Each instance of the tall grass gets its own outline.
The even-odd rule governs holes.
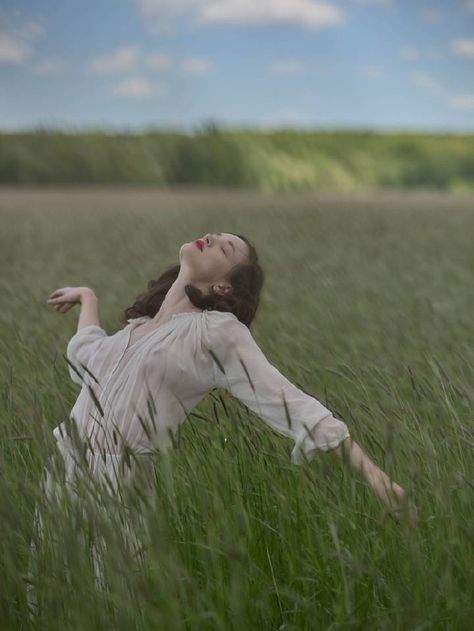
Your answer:
[[[473,615],[473,449],[474,355],[472,315],[474,308],[472,235],[474,223],[473,199],[429,196],[335,198],[141,190],[69,190],[3,191],[0,203],[2,228],[0,245],[2,305],[0,327],[2,391],[0,414],[0,464],[1,563],[0,617],[2,629],[282,629],[470,629]],[[135,562],[121,539],[120,506],[102,496],[84,516],[72,504],[56,510],[44,505],[39,483],[44,464],[54,454],[51,429],[67,417],[79,390],[68,378],[64,347],[76,329],[77,312],[61,316],[45,304],[50,290],[65,285],[92,285],[100,298],[101,323],[110,334],[119,329],[118,313],[163,267],[177,260],[179,245],[210,230],[246,234],[257,246],[268,277],[262,304],[252,332],[270,360],[291,380],[312,393],[348,425],[353,436],[414,498],[421,514],[416,531],[385,517],[384,508],[360,477],[352,476],[336,458],[324,455],[301,467],[290,465],[291,441],[276,434],[225,391],[216,391],[201,402],[180,429],[176,449],[154,460],[153,495],[148,507],[135,496],[128,496],[128,518],[146,547],[142,562]],[[43,506],[46,533],[34,575],[27,576],[35,506]],[[109,591],[98,591],[90,556],[92,531],[107,538],[102,560]],[[26,581],[32,580],[42,603],[36,618],[27,616]]]

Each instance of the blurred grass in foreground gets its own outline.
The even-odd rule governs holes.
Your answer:
[[[167,265],[178,260],[179,245],[213,230],[246,234],[258,247],[267,276],[261,308],[252,331],[270,360],[292,380],[317,397],[347,423],[355,439],[401,484],[414,494],[421,516],[416,532],[385,518],[383,507],[360,478],[351,476],[335,458],[322,456],[303,468],[290,465],[291,444],[224,392],[205,398],[181,429],[178,447],[167,457],[156,459],[156,506],[147,515],[153,535],[145,569],[136,567],[105,522],[97,521],[109,538],[107,562],[113,589],[106,599],[96,591],[87,557],[67,513],[47,514],[47,526],[58,545],[44,548],[37,581],[45,605],[37,628],[44,629],[323,629],[470,629],[472,622],[474,506],[473,498],[474,308],[474,199],[435,195],[341,197],[105,189],[80,189],[18,192],[12,189],[0,192],[2,306],[0,324],[1,409],[0,544],[0,619],[2,629],[29,628],[25,592],[32,521],[40,472],[52,442],[51,429],[68,415],[79,389],[68,378],[64,354],[68,340],[76,330],[77,310],[61,316],[45,304],[50,290],[67,285],[92,285],[100,299],[101,324],[110,334],[119,329],[118,313]],[[61,560],[67,555],[73,583],[66,582]]]

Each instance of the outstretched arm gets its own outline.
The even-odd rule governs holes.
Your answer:
[[[293,439],[294,445],[291,455],[291,461],[296,464],[313,459],[318,452],[325,452],[338,446],[349,434],[347,426],[333,415],[319,400],[303,391],[287,379],[275,366],[271,364],[257,344],[247,327],[235,318],[232,319],[225,315],[214,315],[208,320],[210,344],[209,350],[213,359],[214,379],[214,386],[224,388],[254,412],[276,432]]]
[[[391,480],[386,473],[379,468],[367,455],[357,443],[349,436],[334,449],[329,452],[349,463],[354,470],[360,471],[378,497],[384,502],[388,509],[389,513],[399,519],[401,511],[406,499],[406,494],[403,488]],[[408,522],[411,527],[416,526],[416,514],[413,508],[408,513]]]
[[[79,303],[81,306],[79,317],[77,331],[84,327],[92,325],[100,326],[98,308],[98,300],[94,290],[88,287],[65,287],[56,290],[51,293],[47,301],[51,305],[60,313],[65,313],[75,305]]]
[[[394,517],[400,517],[400,511],[405,501],[405,491],[391,480],[363,451],[350,436],[347,426],[337,418],[314,397],[305,393],[294,385],[269,362],[253,338],[248,328],[236,319],[223,316],[213,316],[209,323],[210,340],[212,345],[216,386],[225,388],[256,413],[276,431],[293,439],[296,443],[292,453],[292,461],[296,464],[313,459],[318,452],[330,452],[348,462],[356,470],[361,472],[376,494],[380,497]],[[415,525],[416,516],[413,512],[410,516],[411,525]]]

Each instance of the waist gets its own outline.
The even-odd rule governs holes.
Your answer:
[[[74,439],[63,433],[56,432],[57,428],[53,432],[58,448],[62,451],[72,454],[77,454],[90,455],[90,457],[97,458],[101,457],[105,459],[110,458],[120,458],[151,457],[163,454],[163,451],[156,447],[145,447],[132,448],[128,445],[120,444],[116,444],[116,450],[112,451],[99,445],[95,446],[89,441],[84,440],[80,438]]]

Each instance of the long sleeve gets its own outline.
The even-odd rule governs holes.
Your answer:
[[[257,344],[248,328],[236,318],[229,317],[223,318],[217,317],[211,328],[209,336],[211,355],[213,359],[215,385],[226,389],[260,417],[277,432],[293,439],[294,445],[290,458],[294,464],[301,464],[305,459],[309,461],[313,459],[318,451],[325,451],[337,447],[349,434],[347,426],[341,421],[333,417],[332,413],[315,398],[307,394],[293,384],[269,362]]]
[[[73,382],[82,385],[85,371],[89,366],[91,360],[100,348],[101,343],[107,335],[106,331],[98,325],[88,325],[78,330],[69,341],[67,346],[66,355],[67,359],[72,363],[76,371],[68,364],[69,375]]]

